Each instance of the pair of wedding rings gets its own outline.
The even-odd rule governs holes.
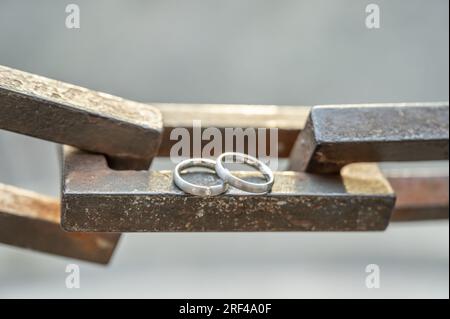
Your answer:
[[[198,158],[188,159],[181,162],[175,168],[173,176],[175,185],[185,192],[193,195],[204,196],[214,196],[222,194],[228,190],[228,185],[250,193],[262,194],[270,192],[274,182],[274,175],[269,167],[259,160],[249,155],[240,153],[228,152],[219,156],[216,161],[210,159]],[[233,175],[229,169],[225,168],[224,163],[227,158],[231,158],[235,161],[239,161],[255,168],[260,171],[265,178],[266,183],[253,183],[240,178]],[[202,167],[215,171],[220,178],[220,183],[216,185],[208,186],[194,184],[189,182],[182,178],[182,172],[193,167]]]

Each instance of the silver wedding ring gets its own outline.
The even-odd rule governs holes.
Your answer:
[[[227,183],[241,190],[252,193],[256,193],[261,194],[265,193],[270,192],[274,182],[274,177],[273,173],[269,167],[259,160],[249,155],[240,153],[228,152],[229,153],[224,153],[218,157],[215,164],[215,168],[217,175],[221,178]],[[228,169],[224,167],[224,160],[230,157],[234,158],[232,160],[241,161],[257,169],[262,173],[266,180],[266,183],[255,183],[246,181],[235,176]]]
[[[229,185],[244,191],[258,194],[262,194],[270,192],[274,183],[274,175],[270,168],[258,159],[249,155],[240,153],[228,152],[221,155],[214,161],[209,159],[199,158],[188,159],[181,162],[177,165],[174,171],[174,183],[183,191],[190,194],[200,196],[214,196],[219,195],[227,191]],[[233,175],[224,165],[225,160],[230,157],[235,161],[244,163],[257,169],[266,179],[266,183],[255,183],[244,180]],[[189,182],[182,178],[182,172],[187,169],[194,167],[201,167],[214,170],[220,179],[220,184],[209,186],[198,185]]]
[[[188,159],[181,162],[177,165],[174,171],[174,182],[179,188],[185,192],[193,195],[202,196],[213,196],[221,194],[228,190],[228,184],[224,180],[220,180],[220,184],[209,186],[198,185],[191,183],[187,181],[181,177],[183,171],[189,168],[196,167],[202,167],[207,168],[214,171],[216,162],[209,159],[197,158]]]

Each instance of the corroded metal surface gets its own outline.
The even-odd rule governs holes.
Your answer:
[[[77,147],[90,151],[109,155],[111,165],[117,168],[138,169],[148,169],[152,159],[157,153],[160,142],[162,130],[162,117],[159,110],[149,105],[135,102],[62,82],[49,79],[2,66],[0,66],[0,128],[27,135]]]
[[[449,176],[421,177],[392,177],[388,178],[397,196],[396,208],[392,217],[392,221],[409,221],[433,219],[449,219]]]
[[[324,176],[292,172],[277,172],[272,193],[265,195],[255,195],[232,189],[223,195],[206,198],[187,195],[173,185],[172,173],[168,171],[116,171],[109,169],[103,156],[90,154],[66,147],[64,153],[63,191],[62,198],[62,224],[65,229],[71,231],[149,232],[196,231],[359,231],[384,230],[387,226],[394,206],[395,198],[388,188],[378,188],[376,192],[368,191],[367,185],[373,182],[380,184],[381,174],[373,173],[362,187],[348,190],[339,176]],[[213,176],[206,173],[196,173],[185,177],[196,183],[214,182]],[[256,178],[253,172],[239,172],[238,175],[244,178]]]
[[[318,106],[313,108],[305,127],[294,146],[291,156],[291,169],[298,171],[304,171],[326,173],[337,173],[346,164],[356,162],[405,161],[436,160],[448,159],[449,151],[449,109],[448,102],[441,103],[421,103],[333,106]]]
[[[60,204],[58,200],[14,187],[0,184],[0,243],[21,247],[57,255],[103,264],[107,264],[110,260],[120,237],[120,234],[92,233],[67,233],[60,226]]]

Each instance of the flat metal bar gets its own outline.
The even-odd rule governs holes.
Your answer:
[[[449,176],[437,176],[435,177],[389,177],[388,179],[396,194],[397,198],[396,206],[392,218],[393,221],[409,221],[443,219],[449,219]]]
[[[152,159],[157,153],[161,138],[162,128],[162,118],[159,110],[147,104],[139,103],[54,80],[2,66],[0,66],[0,128],[19,133],[59,143],[71,145],[90,151],[108,155],[112,166],[119,169],[147,169],[150,165]]]
[[[440,103],[415,103],[333,106],[318,106],[313,108],[304,129],[301,133],[292,151],[290,161],[291,169],[295,171],[304,171],[322,173],[338,173],[341,168],[349,163],[360,162],[405,161],[440,160],[448,160],[449,150],[449,106],[447,101]]]
[[[272,129],[276,128],[278,132],[278,157],[283,158],[289,157],[291,149],[297,138],[300,131],[303,127],[310,111],[310,107],[300,106],[251,105],[230,105],[208,104],[174,104],[152,103],[151,105],[159,109],[163,115],[164,129],[161,146],[158,155],[161,156],[170,156],[171,149],[178,141],[176,136],[172,137],[175,130],[186,129],[190,137],[190,145],[193,145],[193,139],[195,135],[193,132],[194,121],[201,124],[201,135],[207,128],[215,128],[220,131],[222,138],[222,152],[231,151],[234,149],[227,149],[225,141],[225,129],[245,129],[249,128],[256,129],[261,128],[268,129]],[[271,141],[268,133],[266,137],[266,151]],[[261,135],[257,134],[255,143],[258,147]],[[201,141],[202,148],[209,142],[208,138]]]
[[[279,148],[278,156],[282,158],[289,157],[298,135],[306,124],[311,108],[304,106],[247,105],[192,104],[151,104],[160,110],[163,115],[165,128],[163,136],[163,141],[160,149],[159,156],[169,156],[171,147],[175,144],[176,140],[170,140],[170,133],[177,128],[186,128],[192,138],[192,126],[194,120],[200,121],[203,129],[210,127],[217,127],[224,135],[224,129],[228,127],[245,129],[250,127],[261,128],[279,128],[279,138],[278,142]],[[383,173],[400,197],[397,202],[392,221],[423,220],[448,218],[448,191],[445,197],[442,197],[448,189],[448,173],[426,171],[417,176],[417,168],[411,167],[402,170],[401,174],[383,171]],[[428,201],[426,205],[415,200],[415,194],[426,194]]]
[[[395,198],[389,185],[375,165],[362,166],[363,168],[349,168],[344,176],[324,176],[293,172],[277,172],[274,186],[271,194],[261,195],[250,194],[232,188],[226,194],[212,197],[198,197],[185,194],[173,184],[171,171],[115,171],[108,168],[104,157],[100,155],[90,154],[65,146],[62,198],[62,225],[67,231],[151,232],[274,231],[360,231],[383,230],[387,227],[394,206]],[[199,183],[215,182],[213,176],[207,173],[189,174],[192,182]],[[252,179],[256,178],[254,172],[235,172],[239,177]],[[364,182],[359,182],[362,175]]]
[[[60,226],[60,202],[55,199],[11,186],[0,184],[0,243],[6,244],[61,256],[102,264],[108,264],[119,240],[121,234],[93,233],[67,233]]]
[[[269,128],[290,129],[299,131],[303,128],[305,124],[311,109],[309,106],[250,105],[228,104],[211,104],[159,103],[149,103],[161,111],[164,121],[164,127],[191,127],[194,120],[201,121],[203,127],[219,127],[217,128],[236,127]]]

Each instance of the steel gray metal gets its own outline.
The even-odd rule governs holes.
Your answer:
[[[159,110],[149,105],[126,100],[107,94],[98,92],[5,67],[0,65],[0,128],[11,131],[59,143],[71,145],[90,151],[105,154],[109,156],[110,165],[118,169],[148,169],[153,157],[157,155],[162,133],[162,117]]]
[[[448,159],[449,153],[449,105],[447,101],[440,103],[414,103],[334,106],[319,106],[313,107],[305,128],[300,134],[291,153],[291,170],[302,171],[326,173],[336,173],[347,164],[357,162],[442,160]]]
[[[248,193],[232,188],[225,194],[208,198],[188,195],[177,188],[173,183],[171,171],[116,171],[109,169],[103,156],[83,152],[65,146],[62,197],[62,225],[67,231],[150,232],[260,231],[358,231],[383,230],[387,227],[395,202],[395,198],[386,181],[382,179],[381,174],[368,175],[366,182],[356,187],[352,186],[348,190],[344,179],[338,176],[324,176],[292,172],[275,172],[275,183],[270,194],[258,195]],[[191,182],[203,184],[216,181],[214,175],[201,173],[188,175]],[[239,177],[257,181],[253,172],[233,172]],[[377,184],[378,191],[368,190],[366,185]]]

